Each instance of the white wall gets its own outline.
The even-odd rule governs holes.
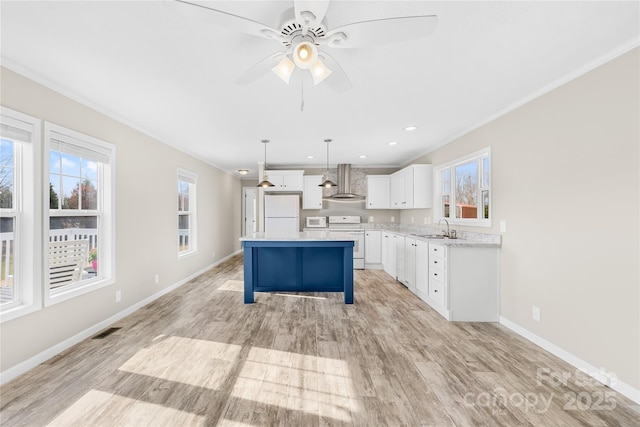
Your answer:
[[[179,151],[9,70],[1,68],[1,105],[112,143],[117,146],[116,173],[116,283],[112,285],[1,324],[0,370],[4,371],[107,319],[240,249],[240,211],[241,185],[239,179]],[[197,173],[198,253],[181,260],[177,260],[177,196],[176,171],[178,167]],[[115,303],[115,290],[122,290],[122,302]],[[159,274],[160,284],[154,284],[154,274]]]
[[[639,223],[640,165],[639,50],[635,49],[477,129],[414,162],[438,165],[487,146],[492,147],[493,209],[493,228],[475,228],[475,231],[499,233],[499,220],[506,220],[507,232],[503,234],[502,259],[502,316],[594,366],[616,374],[620,381],[640,390],[640,330]],[[421,224],[423,216],[431,216],[431,210],[401,212],[404,224],[412,214]],[[532,321],[532,304],[541,308],[541,322]]]

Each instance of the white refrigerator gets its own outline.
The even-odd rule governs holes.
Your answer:
[[[300,195],[264,195],[265,232],[272,235],[285,234],[291,234],[300,230],[300,222],[299,218],[300,204]]]

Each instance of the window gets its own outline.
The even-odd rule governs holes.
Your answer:
[[[45,123],[45,146],[48,156],[46,163],[47,181],[45,199],[49,208],[46,224],[48,240],[47,264],[45,295],[48,304],[64,300],[113,283],[114,279],[114,238],[113,175],[115,155],[115,147],[111,144],[50,123]]]
[[[2,107],[0,111],[0,315],[2,322],[39,309],[41,305],[41,295],[39,291],[40,259],[39,237],[40,233],[40,222],[38,215],[36,192],[36,184],[39,179],[39,146],[40,124],[39,120],[15,111]]]
[[[446,218],[453,224],[461,224],[491,227],[490,153],[490,147],[477,152],[440,166],[435,169],[437,202],[434,211],[435,219]]]
[[[196,240],[196,187],[197,175],[187,171],[178,169],[177,178],[178,202],[178,213],[177,217],[178,231],[177,239],[178,251],[178,256],[186,255],[197,251]]]

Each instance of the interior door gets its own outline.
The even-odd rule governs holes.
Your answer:
[[[253,233],[257,231],[257,188],[244,188],[244,202],[243,209],[244,213],[243,230],[243,235],[248,235]]]

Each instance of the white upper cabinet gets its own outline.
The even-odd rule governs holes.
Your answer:
[[[323,175],[308,175],[303,177],[303,198],[302,209],[313,209],[317,210],[322,209],[323,188],[319,186],[322,183]]]
[[[390,208],[395,209],[423,209],[432,207],[432,166],[429,164],[416,164],[407,167],[396,172],[390,176]]]
[[[265,191],[270,192],[302,192],[304,187],[303,175],[304,171],[302,170],[267,170],[266,174],[269,181],[274,184],[274,187],[267,188]]]
[[[369,209],[390,209],[390,175],[367,175],[367,185],[366,208]]]

